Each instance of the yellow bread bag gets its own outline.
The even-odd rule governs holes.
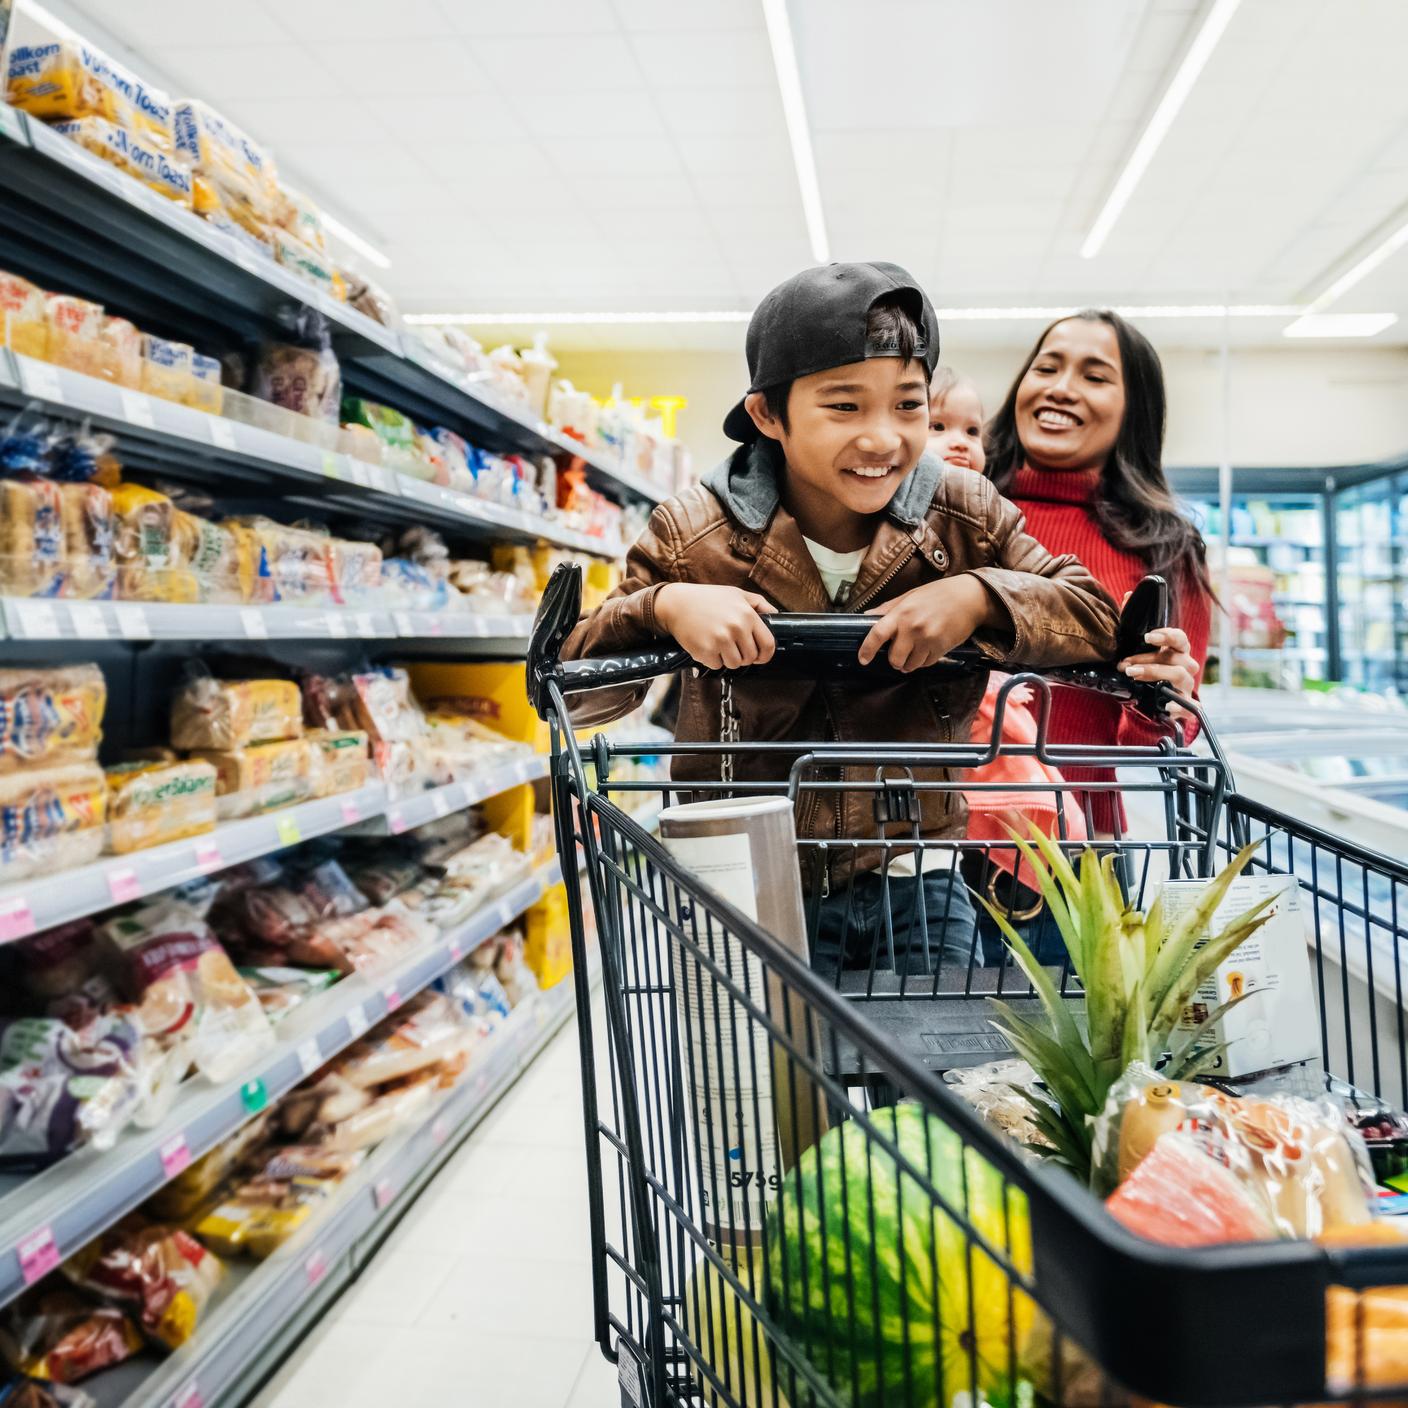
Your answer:
[[[30,474],[22,474],[0,480],[0,586],[9,596],[57,596],[61,587],[64,553],[63,506],[59,483]]]
[[[176,204],[189,208],[192,204],[192,177],[190,172],[159,146],[104,118],[89,117],[52,124],[54,130]]]
[[[195,577],[182,560],[175,534],[177,509],[166,495],[142,486],[124,483],[111,490],[115,522],[114,557],[117,567],[117,594],[120,599],[134,601],[194,602],[199,599]]]
[[[303,728],[301,694],[294,682],[272,679],[225,681],[202,675],[188,682],[177,695],[172,710],[171,742],[177,749],[227,752],[247,748],[250,744],[302,737]]]
[[[48,344],[49,336],[44,293],[37,286],[18,276],[0,271],[0,345],[8,345],[18,354],[44,360],[48,359]]]
[[[94,663],[56,668],[0,668],[0,772],[41,764],[49,765],[62,761],[91,761],[96,755],[106,703],[106,686],[103,674]]]
[[[101,335],[104,313],[100,305],[65,295],[47,294],[46,299],[46,320],[48,328],[48,359],[58,365],[95,377],[102,377],[106,354]]]
[[[142,382],[142,334],[129,320],[104,316],[100,333],[100,340],[104,349],[103,375],[123,388],[139,389]]]
[[[125,763],[106,769],[111,850],[120,854],[213,830],[217,819],[216,770],[203,760],[173,763]]]
[[[172,517],[172,548],[175,561],[183,572],[190,575],[198,601],[236,603],[246,599],[240,553],[234,535],[223,526],[176,508]]]
[[[142,334],[142,370],[141,389],[149,394],[185,404],[192,398],[192,364],[194,353],[190,345]]]
[[[103,773],[96,763],[73,763],[13,772],[0,777],[0,884],[84,864],[96,859],[103,850],[106,789]]]
[[[221,415],[223,408],[222,368],[218,359],[194,352],[191,361],[191,383],[187,404],[213,415]]]
[[[232,123],[204,103],[193,100],[177,101],[172,112],[176,152],[195,174],[216,188],[229,208],[243,202],[264,225],[273,223],[279,211],[279,196],[274,164],[268,153]]]
[[[214,768],[220,819],[227,819],[259,814],[308,800],[317,795],[315,767],[318,750],[316,745],[304,738],[294,738],[227,750],[199,750],[190,755]]]
[[[370,773],[369,742],[367,733],[357,730],[316,729],[309,732],[308,739],[315,749],[314,772],[316,795],[321,797],[359,789],[367,784]]]
[[[112,595],[115,584],[114,546],[115,520],[111,494],[99,485],[91,483],[64,483],[59,485],[63,539],[63,596],[76,599],[104,599]]]

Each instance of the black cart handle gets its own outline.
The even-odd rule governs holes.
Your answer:
[[[670,640],[617,656],[562,661],[560,649],[581,615],[582,570],[574,564],[562,564],[554,571],[537,612],[527,654],[527,687],[531,703],[546,718],[549,682],[555,681],[565,694],[634,685],[696,666],[687,652]],[[865,667],[856,658],[861,644],[878,617],[847,613],[821,614],[775,613],[765,618],[777,646],[772,662],[757,668],[781,677],[872,679],[888,673],[898,680],[922,676],[928,680],[962,678],[993,667],[994,662],[973,646],[958,647],[942,660],[908,675],[894,671],[882,657]],[[1119,674],[1113,663],[1145,649],[1145,634],[1168,623],[1168,589],[1163,578],[1148,575],[1134,590],[1120,615],[1115,659],[1110,664],[1039,669],[1011,663],[1001,666],[1006,672],[1040,674],[1054,680],[1137,701],[1151,713],[1173,696],[1161,685],[1140,685]]]

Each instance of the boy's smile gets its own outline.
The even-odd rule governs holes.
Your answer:
[[[867,547],[873,536],[873,519],[885,509],[924,451],[928,429],[927,368],[919,361],[882,355],[799,378],[792,384],[785,423],[769,414],[762,394],[748,397],[749,410],[762,433],[780,442],[786,459],[785,502],[807,536],[838,552]]]

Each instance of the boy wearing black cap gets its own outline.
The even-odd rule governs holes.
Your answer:
[[[903,269],[885,262],[811,268],[767,294],[750,321],[747,338],[750,390],[725,418],[724,429],[741,446],[700,485],[659,506],[629,555],[622,585],[575,629],[562,650],[565,659],[622,653],[670,636],[708,670],[736,670],[770,660],[774,645],[765,620],[773,611],[865,613],[878,618],[860,648],[862,664],[887,650],[890,664],[908,676],[970,640],[998,667],[1010,661],[1049,666],[1109,659],[1114,650],[1115,605],[1076,557],[1054,557],[1024,532],[1022,515],[982,476],[951,470],[926,454],[929,380],[940,351],[934,308]],[[859,686],[835,680],[779,684],[743,673],[733,683],[732,703],[743,741],[964,743],[986,681],[981,673],[946,685],[890,676]],[[935,962],[981,962],[973,913],[950,851],[924,851],[923,922],[910,934],[916,879],[888,881],[897,967],[927,973]],[[836,887],[841,862],[833,861],[812,954],[813,966],[832,970],[869,963],[885,887],[873,873]],[[877,835],[870,795],[857,791],[805,792],[798,820],[799,836],[862,840]],[[719,740],[722,685],[717,675],[684,680],[676,736],[681,742]],[[956,791],[920,791],[920,833],[929,840],[962,838],[966,819]],[[587,694],[573,706],[574,720],[590,726],[617,717],[639,704],[645,687]],[[738,781],[785,779],[787,766],[776,755],[739,753],[734,768]],[[718,756],[677,756],[672,776],[681,783],[720,779]],[[914,876],[913,857],[896,855],[888,874]],[[852,782],[873,781],[873,768],[841,770]],[[942,779],[941,770],[915,768],[916,781]],[[882,829],[897,841],[913,835],[906,825]]]

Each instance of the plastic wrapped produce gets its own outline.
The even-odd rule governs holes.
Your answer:
[[[75,763],[41,767],[0,776],[0,884],[88,863],[98,857],[103,849],[107,786],[101,768],[92,763]]]
[[[23,473],[0,480],[0,584],[7,594],[28,597],[59,596],[63,587],[64,533],[62,485],[33,474]]]
[[[173,1227],[148,1224],[138,1216],[128,1216],[64,1263],[64,1275],[83,1291],[132,1314],[145,1334],[168,1351],[178,1348],[192,1337],[225,1273],[223,1263],[186,1232]]]
[[[37,286],[18,276],[0,271],[0,344],[7,345],[17,354],[47,361],[49,354],[49,328],[46,314],[44,293]]]
[[[216,770],[208,762],[194,761],[155,764],[127,763],[107,769],[109,834],[111,850],[120,854],[210,831],[217,821]]]
[[[273,1045],[273,1031],[256,997],[244,983],[209,926],[194,911],[176,899],[167,897],[130,915],[111,918],[99,931],[115,952],[122,987],[136,1006],[136,1019],[143,1032],[165,1044],[188,1048],[194,1066],[217,1083],[247,1071],[256,1058]]]
[[[23,1295],[0,1315],[0,1352],[13,1368],[32,1377],[61,1384],[73,1384],[101,1370],[124,1361],[143,1348],[143,1339],[127,1315],[112,1307],[96,1306],[71,1290],[41,1286]]]
[[[222,681],[204,674],[189,681],[179,692],[173,704],[171,732],[172,746],[185,750],[229,751],[257,743],[296,738],[302,735],[302,701],[297,684],[277,679]]]

